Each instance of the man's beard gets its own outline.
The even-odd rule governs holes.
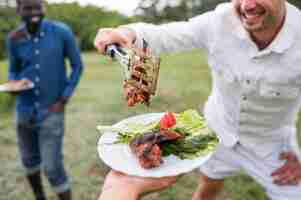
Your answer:
[[[44,15],[40,14],[42,15],[31,16],[27,16],[22,18],[26,25],[26,27],[28,31],[30,34],[34,34],[37,33],[40,28],[41,23],[44,17]],[[32,20],[35,19],[37,20]]]

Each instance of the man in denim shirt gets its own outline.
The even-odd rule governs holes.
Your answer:
[[[7,44],[9,52],[10,67],[9,68],[9,80],[12,81],[27,79],[34,83],[34,89],[24,91],[17,94],[16,111],[17,109],[17,137],[22,161],[30,184],[37,200],[42,200],[46,199],[41,182],[40,171],[43,170],[55,192],[61,200],[67,200],[71,199],[71,192],[70,183],[63,164],[63,155],[62,150],[64,131],[64,108],[79,81],[83,68],[79,49],[77,45],[73,34],[69,27],[62,23],[44,20],[45,10],[43,0],[17,0],[17,12],[21,16],[23,23],[14,31],[8,37]],[[72,71],[69,77],[67,77],[65,58],[69,59]]]

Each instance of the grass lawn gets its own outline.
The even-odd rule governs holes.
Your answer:
[[[168,110],[178,112],[190,108],[198,109],[203,106],[210,91],[210,77],[205,56],[197,52],[169,55],[162,58],[162,65],[157,96],[152,99],[151,106],[148,108],[142,105],[132,108],[128,108],[124,99],[122,92],[122,75],[121,70],[118,65],[112,64],[107,60],[93,53],[88,53],[84,54],[84,60],[86,68],[85,73],[76,93],[68,106],[67,113],[67,124],[64,150],[67,169],[72,178],[73,184],[73,188],[75,200],[96,200],[101,188],[104,177],[109,169],[99,160],[96,150],[96,146],[99,136],[95,129],[97,124],[112,124],[126,117],[147,112],[163,112]],[[18,161],[18,157],[14,127],[12,118],[12,114],[7,114],[1,117],[0,124],[0,160],[1,164],[0,169],[0,200],[28,200],[32,199],[32,195],[28,186],[23,178],[22,169]],[[242,174],[226,180],[226,189],[220,200],[266,200],[263,190],[252,179]],[[197,186],[198,176],[198,172],[194,171],[180,178],[179,182],[172,187],[162,192],[149,195],[142,199],[146,200],[186,200],[191,198],[192,193]],[[50,199],[56,199],[45,178],[44,181],[47,186],[47,193]],[[0,63],[2,69],[4,64]]]
[[[4,112],[9,110],[9,107],[10,109],[13,102],[11,96],[3,93],[0,93],[0,115]],[[3,61],[0,60],[0,84],[1,84],[7,81],[7,62]]]

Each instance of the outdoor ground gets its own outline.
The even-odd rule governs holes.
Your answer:
[[[67,169],[72,178],[74,195],[74,200],[96,200],[101,188],[104,177],[109,170],[98,158],[96,147],[99,136],[95,128],[98,124],[109,125],[126,117],[144,113],[169,111],[178,112],[190,108],[198,109],[202,107],[210,91],[210,77],[205,56],[197,52],[189,52],[189,53],[169,55],[162,58],[162,65],[157,96],[153,98],[149,108],[142,105],[128,109],[122,93],[122,75],[121,68],[100,56],[93,53],[82,54],[86,68],[83,78],[67,109],[67,124],[64,151]],[[29,200],[33,199],[29,188],[24,179],[18,157],[12,112],[1,112],[0,122],[0,200]],[[226,181],[226,190],[219,200],[266,200],[263,190],[247,176],[241,174]],[[142,200],[187,200],[191,198],[192,193],[197,186],[198,172],[194,171],[180,178],[176,185],[162,192],[147,196]],[[44,181],[47,186],[47,192],[49,199],[56,199],[45,178]],[[0,61],[0,72],[5,68],[6,63]]]

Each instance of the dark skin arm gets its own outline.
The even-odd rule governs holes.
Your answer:
[[[290,185],[299,185],[299,184],[301,181],[301,164],[296,155],[292,152],[285,152],[280,155],[280,160],[284,160],[286,161],[284,165],[280,168],[275,171],[271,174],[274,179],[274,183],[281,186]]]
[[[64,112],[66,104],[67,104],[67,99],[63,98],[62,98],[54,104],[49,107],[48,111],[51,112],[58,112],[56,113],[60,112]]]

